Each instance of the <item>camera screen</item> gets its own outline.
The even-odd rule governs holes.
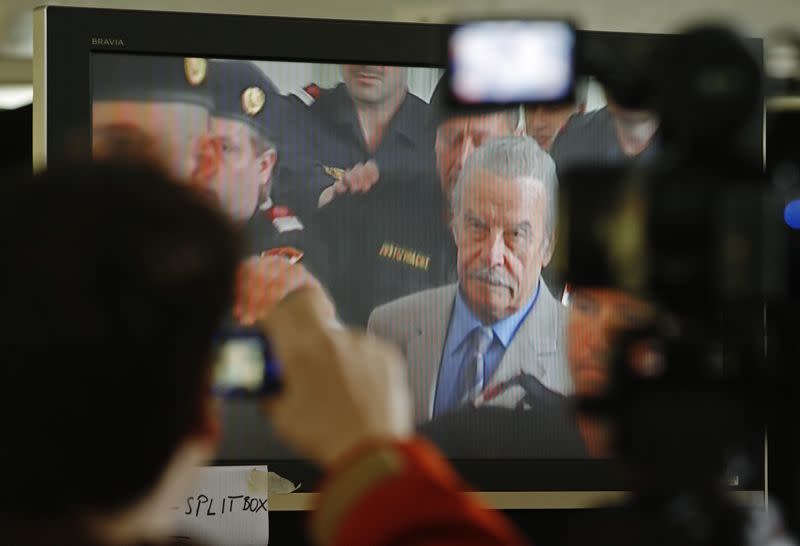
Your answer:
[[[573,87],[573,53],[575,45],[575,30],[566,23],[558,21],[486,21],[466,24],[455,30],[450,40],[451,85],[454,98],[465,103],[527,103],[564,101],[570,98]]]
[[[265,357],[263,344],[256,338],[239,337],[227,340],[219,346],[213,368],[213,384],[216,391],[222,394],[228,392],[241,390],[252,393],[260,391],[264,383],[265,375]]]

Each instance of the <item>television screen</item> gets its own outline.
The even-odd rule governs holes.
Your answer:
[[[656,160],[660,147],[659,119],[651,112],[626,108],[607,96],[598,80],[580,80],[574,103],[536,106],[495,105],[464,111],[445,100],[446,26],[408,25],[48,8],[51,16],[44,50],[48,52],[45,148],[49,158],[130,156],[157,161],[183,182],[214,199],[240,227],[245,241],[241,260],[276,254],[301,263],[318,277],[335,302],[340,320],[387,340],[404,352],[418,430],[436,442],[477,487],[490,490],[615,489],[621,486],[603,425],[575,416],[573,396],[597,391],[608,380],[604,365],[581,352],[611,328],[649,313],[645,303],[606,291],[566,294],[556,233],[568,221],[559,209],[559,177],[572,167],[642,165]],[[233,400],[223,406],[225,425],[219,462],[294,460],[298,457],[277,440],[254,402]],[[54,46],[55,37],[87,40],[69,50],[70,66]],[[113,36],[93,42],[100,20]],[[178,38],[167,39],[157,31],[181,27]],[[254,39],[259,30],[278,41],[264,43]],[[154,43],[143,39],[144,28],[151,28]],[[624,43],[627,35],[611,35],[611,42]],[[228,40],[209,38],[212,27]],[[567,345],[568,335],[584,344]],[[57,82],[66,87],[55,97]]]

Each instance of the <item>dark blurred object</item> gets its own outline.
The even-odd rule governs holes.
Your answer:
[[[777,386],[774,393],[775,410],[769,423],[769,469],[774,479],[770,480],[770,490],[784,505],[788,525],[796,537],[800,534],[800,428],[797,423],[796,387],[800,378],[800,338],[797,333],[800,322],[800,213],[800,145],[797,140],[800,133],[800,31],[783,30],[772,34],[768,39],[767,62],[769,93],[767,118],[767,172],[773,194],[773,207],[782,211],[783,217],[775,222],[780,226],[779,239],[773,243],[779,253],[778,258],[785,266],[776,270],[772,283],[787,295],[784,299],[772,298],[766,309],[766,322],[769,342],[767,346],[769,361],[773,363]]]
[[[560,173],[568,219],[567,280],[578,285],[614,287],[653,304],[657,311],[620,330],[608,345],[607,388],[581,398],[582,411],[606,418],[612,431],[612,448],[625,464],[633,496],[612,523],[601,523],[582,531],[574,543],[688,545],[745,544],[750,517],[727,494],[728,487],[761,488],[766,386],[771,371],[764,354],[764,300],[770,286],[772,298],[786,298],[791,289],[769,283],[786,262],[776,258],[784,246],[776,245],[778,208],[773,205],[755,138],[759,131],[753,124],[763,104],[761,68],[748,43],[722,27],[707,27],[615,54],[617,65],[596,65],[598,76],[613,99],[626,107],[653,110],[660,120],[661,151],[657,160],[648,167],[603,169],[591,168]],[[599,49],[591,61],[600,64],[612,52]],[[618,528],[613,539],[608,530]]]
[[[655,112],[659,119],[658,138],[665,147],[658,152],[669,162],[695,160],[708,164],[723,158],[737,162],[761,163],[761,140],[755,137],[760,134],[761,118],[759,110],[761,103],[760,41],[742,39],[724,27],[708,26],[693,29],[678,35],[654,37],[645,35],[622,37],[613,33],[593,35],[581,43],[578,55],[578,74],[593,76],[601,83],[610,103],[621,109],[641,116],[648,112]]]
[[[8,416],[0,465],[15,469],[0,485],[0,518],[5,522],[43,521],[82,524],[89,514],[120,513],[149,494],[186,436],[202,429],[212,350],[211,340],[232,300],[239,241],[234,227],[202,195],[165,177],[162,173],[142,165],[97,163],[52,169],[39,175],[4,179],[4,198],[0,203],[0,240],[5,262],[0,274],[4,310],[0,325],[5,366],[0,367],[0,382],[11,387],[0,400],[0,412]],[[41,490],[49,490],[47,506],[41,504]],[[1,544],[18,544],[22,541],[0,539]]]
[[[687,496],[673,499],[663,511],[655,509],[664,502],[658,498],[641,498],[619,507],[606,507],[601,511],[592,510],[577,514],[566,526],[566,530],[555,544],[570,546],[660,546],[765,546],[769,544],[792,546],[791,542],[748,542],[748,532],[752,526],[748,522],[748,512],[740,506],[730,504],[714,505],[711,511],[701,504],[704,500],[696,497]],[[711,526],[710,522],[724,522],[729,525]]]
[[[586,169],[560,173],[569,218],[566,278],[573,284],[616,287],[666,305],[677,315],[705,325],[718,320],[724,311],[727,323],[731,312],[747,315],[746,325],[751,327],[752,311],[759,310],[771,264],[766,254],[771,249],[763,244],[773,225],[765,221],[766,187],[760,159],[752,156],[742,141],[753,138],[748,121],[760,107],[762,95],[760,69],[748,46],[730,31],[715,27],[693,30],[649,49],[649,67],[659,67],[644,83],[630,84],[631,104],[636,96],[657,112],[663,128],[663,151],[656,163],[647,169]],[[744,339],[755,342],[752,335]]]
[[[24,170],[32,170],[32,124],[33,108],[32,104],[12,110],[0,110],[0,125],[3,129],[4,136],[2,150],[0,154],[0,168],[6,168],[11,167]]]
[[[621,332],[611,350],[609,388],[601,395],[584,397],[580,401],[582,411],[609,417],[614,424],[615,447],[620,457],[634,470],[632,488],[637,493],[666,495],[696,490],[722,494],[727,481],[746,482],[754,468],[748,464],[748,454],[762,445],[763,407],[758,370],[745,370],[733,375],[724,366],[721,348],[705,330],[685,328],[667,314],[655,313],[639,325]]]
[[[534,406],[525,410],[494,407],[468,407],[442,416],[421,426],[419,432],[438,446],[448,457],[458,459],[573,459],[586,457],[586,449],[576,426],[574,416],[565,398],[560,408],[549,406]]]
[[[697,28],[681,34],[680,39],[667,43],[655,51],[657,62],[650,67],[656,92],[652,107],[659,113],[667,158],[671,162],[676,161],[695,169],[700,165],[708,165],[714,168],[747,166],[756,169],[761,167],[761,150],[750,149],[746,144],[759,130],[747,124],[761,109],[763,97],[763,78],[760,62],[746,41],[727,28],[710,26]],[[721,176],[717,178],[721,183],[725,178]]]
[[[477,407],[468,405],[460,409],[443,415],[421,425],[419,431],[430,439],[450,458],[463,459],[578,459],[587,457],[587,450],[577,425],[573,404],[568,398],[545,387],[535,376],[525,373],[520,373],[482,393],[476,403]],[[512,409],[480,405],[514,389],[521,389],[522,395],[516,408]]]
[[[745,545],[754,515],[729,496],[728,485],[747,485],[758,470],[751,454],[763,448],[763,407],[761,381],[756,369],[731,375],[724,365],[720,349],[707,329],[684,328],[666,314],[652,313],[637,326],[630,326],[616,337],[609,356],[610,372],[609,387],[603,394],[581,398],[581,411],[605,418],[612,424],[614,449],[626,468],[632,497],[607,520],[572,527],[579,530],[566,540],[566,544],[629,545]]]

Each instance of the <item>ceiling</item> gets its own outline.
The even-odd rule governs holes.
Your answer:
[[[645,0],[560,0],[556,2],[539,0],[224,0],[75,0],[45,2],[49,5],[65,5],[93,7],[250,14],[377,20],[432,21],[447,21],[459,16],[495,14],[510,14],[568,16],[586,29],[643,32],[673,32],[690,22],[712,18],[732,22],[749,36],[763,36],[786,21],[800,22],[800,0],[676,0],[652,2]],[[32,9],[43,2],[32,0],[0,0],[0,60],[30,59],[32,55]]]

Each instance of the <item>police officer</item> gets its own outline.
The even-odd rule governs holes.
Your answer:
[[[281,168],[280,181],[276,188],[276,198],[296,210],[304,218],[346,193],[366,193],[380,183],[401,184],[429,176],[433,168],[433,134],[429,125],[428,104],[409,92],[407,82],[407,68],[365,65],[342,65],[343,82],[332,89],[318,91],[318,98],[308,108],[298,110],[299,121],[294,125],[302,127],[303,136],[296,141]]]
[[[313,220],[314,232],[322,243],[318,251],[326,265],[321,276],[337,304],[337,311],[344,322],[364,326],[374,306],[401,296],[450,281],[454,270],[454,244],[442,212],[445,208],[435,179],[434,132],[429,106],[407,91],[405,67],[342,66],[345,83],[331,90],[323,91],[310,110],[318,115],[320,133],[324,138],[320,145],[320,160],[316,166],[319,177],[313,205],[318,208]]]
[[[456,281],[456,250],[450,226],[449,193],[465,159],[479,145],[490,138],[514,133],[519,121],[519,109],[491,107],[477,109],[464,109],[448,104],[444,78],[437,87],[431,99],[430,115],[426,121],[427,131],[435,138],[427,140],[428,153],[434,156],[436,170],[417,177],[395,179],[396,172],[380,170],[380,180],[364,193],[346,192],[336,196],[319,210],[315,220],[315,231],[326,242],[320,252],[327,253],[327,268],[323,280],[330,290],[342,319],[346,322],[363,326],[376,306],[412,293]]]
[[[435,143],[435,151],[438,180],[447,208],[446,213],[449,219],[450,197],[457,179],[466,160],[474,150],[490,139],[521,134],[520,123],[520,107],[515,105],[505,106],[488,104],[463,107],[449,100],[446,85],[447,77],[442,77],[431,99],[431,105],[435,113],[433,120],[436,128]]]
[[[571,116],[585,112],[588,90],[588,81],[582,81],[576,84],[575,100],[564,104],[538,104],[525,106],[525,122],[527,134],[535,139],[542,149],[549,152],[555,139],[565,126]]]
[[[644,164],[653,160],[659,150],[659,139],[658,134],[659,120],[655,113],[647,110],[633,109],[622,106],[607,93],[607,105],[601,109],[571,116],[553,143],[550,151],[561,176],[571,168],[589,167],[622,166],[635,163]]]
[[[291,261],[299,260],[303,253],[304,225],[287,207],[275,205],[270,197],[275,169],[279,155],[276,144],[280,126],[286,122],[286,99],[280,95],[274,85],[259,68],[249,61],[210,61],[209,76],[214,103],[209,128],[209,134],[213,143],[206,151],[219,157],[213,162],[217,167],[208,184],[226,211],[235,221],[244,226],[248,254],[259,254],[266,251],[278,252]]]
[[[209,62],[208,75],[213,102],[209,127],[209,145],[203,151],[208,163],[217,166],[207,184],[225,211],[242,229],[244,237],[244,265],[239,274],[240,286],[247,286],[249,276],[258,277],[256,262],[264,265],[266,275],[275,274],[275,266],[268,262],[274,254],[294,263],[300,261],[308,269],[314,269],[314,252],[308,252],[308,232],[302,222],[286,207],[275,204],[271,196],[277,165],[282,159],[281,135],[296,120],[287,101],[258,66],[249,61],[227,60],[213,60]],[[244,400],[224,405],[221,411],[223,435],[221,457],[262,457],[289,458],[293,456],[286,446],[276,438],[270,425],[262,417],[256,400]],[[263,439],[257,443],[251,441],[256,436]]]
[[[145,159],[162,165],[177,179],[187,181],[193,179],[200,184],[204,183],[208,174],[198,154],[201,142],[207,131],[212,101],[207,78],[207,63],[206,59],[160,56],[121,55],[104,53],[93,57],[92,145],[94,158],[125,157],[132,159]]]

